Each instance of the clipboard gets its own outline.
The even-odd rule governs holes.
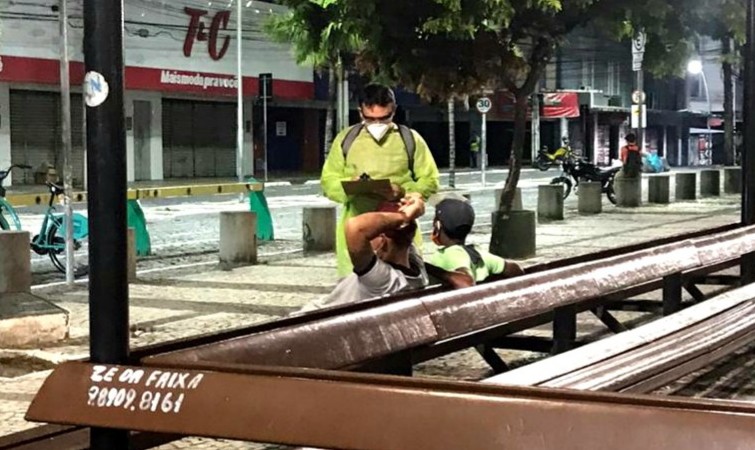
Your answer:
[[[365,180],[343,181],[342,184],[344,191],[348,196],[369,195],[384,195],[385,192],[390,192],[391,188],[391,182],[387,179],[381,179],[379,180]]]

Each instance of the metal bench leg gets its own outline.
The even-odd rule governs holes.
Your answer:
[[[699,303],[706,300],[706,295],[694,284],[690,282],[686,282],[688,283],[684,283],[684,289],[692,296],[695,303]]]
[[[576,308],[573,304],[558,308],[554,310],[553,330],[553,338],[554,344],[552,354],[558,354],[567,351],[573,348],[576,340],[576,332],[577,328],[576,321]]]
[[[665,316],[677,312],[681,309],[682,299],[682,290],[683,282],[681,272],[664,277],[663,282],[663,315]]]
[[[488,364],[496,375],[507,371],[510,369],[503,359],[495,352],[494,348],[486,344],[481,345],[475,346],[476,351],[479,353]]]
[[[605,325],[614,333],[619,333],[625,331],[627,331],[627,327],[617,320],[614,316],[610,314],[605,306],[600,306],[591,309],[591,312]]]
[[[755,252],[742,255],[741,260],[740,268],[741,276],[741,283],[743,286],[751,283],[755,283]]]

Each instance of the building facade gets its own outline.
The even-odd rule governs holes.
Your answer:
[[[124,21],[125,73],[125,100],[129,181],[181,178],[221,178],[236,176],[237,122],[237,0],[222,2],[187,0],[172,1],[126,0]],[[9,3],[0,13],[3,25],[0,45],[0,168],[14,163],[37,167],[47,164],[62,169],[59,59],[61,54],[57,1]],[[297,65],[288,46],[271,42],[262,28],[266,19],[285,10],[277,5],[256,1],[244,1],[242,14],[243,162],[243,174],[251,175],[264,164],[265,156],[261,148],[262,111],[259,99],[258,74],[271,73],[273,94],[268,111],[268,166],[269,170],[294,171],[319,166],[319,114],[315,100],[312,68]],[[81,90],[84,75],[82,3],[70,0],[68,24],[71,90],[71,108],[74,178],[77,186],[85,183],[84,112]],[[32,174],[13,173],[12,183],[31,183]]]

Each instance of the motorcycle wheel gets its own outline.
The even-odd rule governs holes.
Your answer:
[[[614,177],[611,177],[607,184],[605,192],[606,192],[607,197],[612,204],[616,205],[616,196],[614,186]]]
[[[564,193],[563,198],[565,199],[570,195],[572,188],[572,183],[570,179],[565,177],[559,177],[552,179],[550,183],[551,185],[562,184],[564,185]]]
[[[539,156],[536,161],[536,166],[539,170],[543,171],[547,171],[550,167],[550,163]]]

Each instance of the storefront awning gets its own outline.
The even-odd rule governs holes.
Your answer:
[[[580,111],[578,94],[573,92],[543,93],[543,104],[541,110],[541,119],[576,118],[580,116]],[[512,121],[514,116],[514,109],[515,101],[513,95],[507,92],[499,92],[494,97],[494,106],[490,114],[492,119]],[[528,106],[528,120],[531,116],[531,108]]]

